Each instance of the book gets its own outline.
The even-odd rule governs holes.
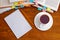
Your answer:
[[[42,5],[52,9],[52,10],[57,11],[59,6],[59,0],[38,0],[38,3]]]

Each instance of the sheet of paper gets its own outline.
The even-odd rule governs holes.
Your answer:
[[[0,14],[2,14],[4,12],[11,10],[11,8],[3,8],[1,9],[0,10]]]
[[[0,7],[12,6],[13,4],[8,1],[10,0],[0,0]]]
[[[14,2],[23,1],[27,1],[25,0],[10,0],[10,3]]]
[[[9,0],[0,0],[0,6],[3,5],[8,5],[9,4]]]
[[[44,6],[46,6],[56,11],[58,10],[59,4],[59,0],[43,0],[43,4],[42,1],[39,1],[37,2]]]
[[[18,0],[10,0],[10,3],[20,1]]]
[[[38,0],[38,2],[38,3],[42,4],[46,1],[44,0]],[[36,0],[36,1],[37,1],[37,0]]]
[[[17,10],[8,16],[3,19],[7,22],[7,23],[17,38],[19,38],[25,34],[32,29],[32,28],[27,21],[19,10]]]
[[[59,0],[48,0],[50,1],[46,0],[45,3],[45,5],[56,11],[58,10],[59,4]]]

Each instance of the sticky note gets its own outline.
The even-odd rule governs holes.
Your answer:
[[[18,2],[14,2],[14,5],[17,6],[18,4]]]
[[[29,2],[34,2],[34,0],[29,0]]]
[[[53,13],[54,11],[49,8],[45,9],[49,12]]]
[[[10,8],[14,9],[15,7],[15,5],[14,5]]]
[[[52,9],[48,8],[45,10],[49,11]]]
[[[18,9],[18,6],[15,6],[15,9]]]
[[[46,9],[48,7],[44,6],[43,5],[43,9]]]
[[[20,8],[24,8],[24,5],[22,4],[21,3]]]
[[[38,10],[42,10],[43,9],[38,7]]]

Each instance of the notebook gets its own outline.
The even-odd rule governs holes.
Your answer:
[[[32,29],[32,28],[28,22],[27,21],[19,10],[16,10],[16,11],[12,13],[6,17],[4,19],[8,25],[11,29],[13,33],[14,33],[17,38],[19,38],[23,36],[25,34]]]
[[[20,1],[18,0],[8,0],[11,2],[9,3]]]
[[[11,10],[11,8],[1,8],[0,10],[0,14],[2,14],[4,12]]]
[[[59,0],[38,0],[38,3],[44,6],[46,6],[56,11],[58,10],[59,4]]]
[[[14,2],[19,2],[23,1],[24,3],[22,4],[32,4],[34,3],[30,3],[29,0],[0,0],[0,8],[12,7],[10,6],[14,5]]]
[[[4,7],[8,7],[13,5],[13,2],[24,1],[22,0],[0,0],[0,8]]]
[[[11,3],[21,1],[27,1],[25,0],[9,0],[10,2]]]
[[[11,1],[7,0],[0,0],[0,7],[12,6],[14,4],[9,2]]]

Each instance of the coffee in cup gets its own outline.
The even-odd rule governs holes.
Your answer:
[[[40,18],[40,22],[44,24],[47,24],[49,21],[49,16],[44,14],[44,16],[43,14]]]

